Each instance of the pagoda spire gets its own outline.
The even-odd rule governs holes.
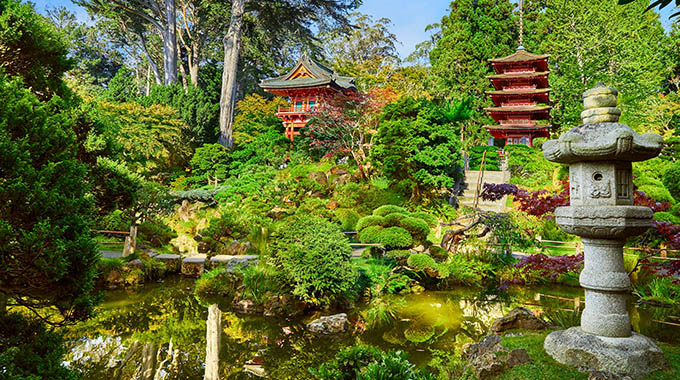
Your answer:
[[[520,15],[519,24],[519,48],[523,48],[523,0],[519,0],[519,17]]]

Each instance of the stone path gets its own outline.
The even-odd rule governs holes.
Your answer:
[[[258,263],[259,255],[218,255],[211,257],[208,262],[206,254],[196,254],[183,257],[177,254],[158,254],[152,251],[149,257],[164,262],[170,272],[179,272],[184,275],[198,277],[207,269],[224,266],[231,270],[241,267],[245,267],[251,263]],[[122,258],[122,252],[105,250],[100,251],[102,258]],[[364,248],[361,248],[358,253],[359,257]]]
[[[479,176],[479,171],[466,170],[465,173],[465,179],[466,189],[461,197],[459,197],[459,204],[472,207],[474,203],[475,189]],[[510,171],[484,171],[481,179],[480,192],[484,183],[493,183],[497,184],[506,183],[510,180]],[[497,201],[483,201],[480,197],[478,200],[477,208],[484,211],[504,212],[506,208],[506,204],[507,196],[504,196],[503,198]]]

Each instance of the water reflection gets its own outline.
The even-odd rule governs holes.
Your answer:
[[[583,295],[580,288],[516,288],[500,294],[494,291],[465,288],[375,299],[348,312],[352,328],[345,334],[319,337],[307,332],[304,326],[313,316],[290,319],[241,315],[231,312],[223,300],[198,299],[192,294],[193,280],[174,278],[160,284],[148,285],[135,291],[111,291],[95,318],[70,328],[66,333],[72,344],[67,364],[81,370],[87,379],[132,379],[155,380],[178,379],[202,379],[206,372],[214,379],[252,379],[265,374],[274,379],[292,379],[309,378],[307,368],[318,365],[327,360],[343,347],[361,342],[387,349],[398,349],[408,352],[412,361],[423,366],[430,360],[432,350],[459,350],[462,345],[482,337],[494,319],[503,315],[516,306],[522,305],[547,316],[557,310],[575,310],[572,319],[578,323],[578,301]],[[655,321],[680,324],[678,310],[631,305],[631,319],[636,330],[663,341],[678,342],[680,327],[660,323]]]

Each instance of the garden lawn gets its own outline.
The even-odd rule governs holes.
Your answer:
[[[545,338],[550,331],[539,332],[527,331],[522,331],[523,336],[502,337],[502,345],[511,350],[514,349],[525,348],[531,360],[529,363],[512,368],[498,378],[504,380],[563,380],[568,379],[572,380],[587,379],[589,374],[580,372],[575,369],[558,363],[547,354],[542,346]],[[645,380],[669,380],[680,379],[680,349],[677,345],[659,344],[664,353],[666,358],[670,364],[669,369],[662,371],[658,371],[645,378]]]

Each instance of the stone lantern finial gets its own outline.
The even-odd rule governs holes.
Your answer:
[[[602,82],[598,82],[595,87],[584,92],[583,96],[584,110],[581,115],[584,124],[590,124],[610,122],[617,123],[621,114],[621,110],[617,107],[617,98],[618,92],[613,88],[605,86]]]

